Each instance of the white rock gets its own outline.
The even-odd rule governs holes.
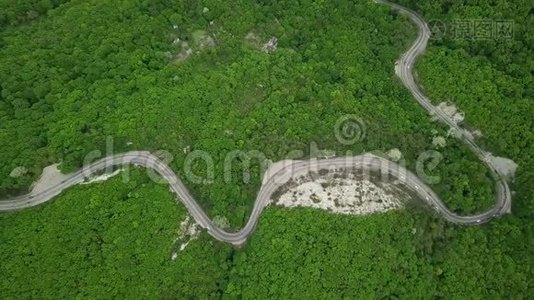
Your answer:
[[[179,231],[178,236],[174,242],[182,241],[179,251],[183,251],[191,241],[197,239],[200,233],[200,227],[188,214],[185,219],[180,223],[180,227]]]
[[[454,104],[449,104],[445,102],[442,102],[436,107],[445,113],[448,116],[456,123],[458,123],[462,122],[465,118],[465,113],[461,111],[460,112]]]
[[[512,160],[508,158],[502,157],[492,156],[494,155],[489,154],[489,158],[492,164],[497,170],[499,173],[505,176],[510,180],[514,178],[518,165]]]
[[[474,130],[473,133],[472,133],[474,137],[482,137],[483,135],[481,131],[482,130],[476,129],[478,130]]]
[[[303,183],[281,195],[279,199],[271,199],[277,205],[290,208],[297,207],[311,207],[330,211],[341,214],[360,215],[387,211],[400,208],[402,206],[399,200],[393,195],[388,193],[382,188],[367,180],[343,179],[344,178],[329,179],[319,178],[317,180]]]
[[[387,152],[388,157],[393,161],[398,161],[402,158],[402,154],[400,150],[396,148],[392,149]]]
[[[97,182],[101,182],[106,181],[111,178],[117,175],[123,170],[119,169],[118,169],[113,172],[108,174],[103,174],[90,179],[90,180],[80,183],[83,185],[89,184]]]
[[[437,148],[441,148],[446,146],[446,139],[444,137],[440,136],[437,136],[433,138],[432,142],[433,146]]]
[[[452,117],[453,121],[457,123],[458,123],[462,122],[465,118],[465,113],[463,112],[459,112],[455,113]]]
[[[228,220],[226,217],[217,215],[213,219],[213,221],[212,221],[215,226],[221,228],[228,228],[230,225]]]
[[[14,168],[9,175],[9,176],[13,178],[17,178],[22,176],[26,174],[28,172],[27,168],[23,167],[24,166],[21,166]]]
[[[261,50],[264,52],[269,53],[274,52],[277,48],[278,43],[278,39],[275,37],[271,37],[269,41],[262,46]]]

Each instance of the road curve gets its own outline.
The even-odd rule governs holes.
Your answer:
[[[419,36],[413,45],[402,57],[397,65],[396,72],[404,84],[412,93],[418,102],[430,113],[438,117],[441,121],[462,133],[462,139],[489,167],[496,182],[497,188],[496,205],[485,213],[469,216],[460,216],[450,211],[435,193],[413,173],[401,166],[384,158],[370,154],[366,154],[350,157],[340,157],[328,159],[300,161],[287,161],[283,167],[265,179],[258,193],[250,216],[246,224],[240,231],[230,232],[216,226],[191,195],[181,180],[167,165],[154,155],[145,151],[134,151],[107,157],[83,168],[58,184],[37,193],[31,192],[25,195],[0,202],[0,211],[11,211],[36,206],[52,199],[66,189],[82,182],[91,175],[104,170],[109,170],[113,166],[136,165],[151,169],[158,173],[169,184],[171,191],[175,193],[178,200],[182,202],[198,224],[217,240],[237,245],[243,244],[254,230],[262,211],[270,202],[272,194],[292,178],[325,169],[336,170],[356,169],[366,171],[379,171],[383,174],[389,174],[424,200],[448,221],[459,224],[478,224],[486,222],[499,215],[508,212],[511,202],[510,190],[504,178],[491,163],[486,153],[478,147],[473,138],[459,127],[445,114],[434,106],[430,102],[422,93],[417,85],[411,72],[416,57],[425,50],[430,33],[426,24],[422,18],[414,12],[395,4],[377,0],[378,3],[388,4],[409,16],[419,26]]]
[[[399,60],[395,66],[396,75],[400,78],[405,87],[409,90],[421,106],[428,111],[428,113],[451,128],[458,136],[476,155],[481,160],[487,165],[496,184],[497,197],[496,198],[495,213],[500,214],[510,212],[511,208],[511,193],[504,174],[501,174],[491,160],[489,153],[480,148],[471,133],[461,127],[441,109],[433,105],[429,99],[424,95],[414,78],[413,72],[416,59],[425,51],[431,32],[428,26],[422,17],[412,10],[391,2],[383,0],[375,0],[376,3],[388,5],[406,15],[418,26],[418,36],[416,40],[408,50]]]

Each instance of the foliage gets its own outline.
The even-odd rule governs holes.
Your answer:
[[[431,47],[418,64],[419,78],[430,98],[438,103],[442,101],[451,101],[466,113],[466,124],[481,130],[483,135],[481,141],[485,148],[497,154],[512,158],[519,166],[514,188],[518,191],[514,199],[514,212],[527,217],[534,217],[534,190],[532,184],[526,183],[534,181],[534,158],[532,154],[534,150],[534,76],[534,18],[532,14],[532,3],[528,1],[516,1],[512,4],[506,1],[490,1],[478,3],[467,1],[457,1],[453,2],[436,0],[423,2],[401,1],[417,9],[428,19],[440,20],[447,27],[445,34],[433,40]],[[476,34],[482,28],[473,28],[474,37],[469,38],[455,34],[454,22],[463,21],[473,25],[476,20],[486,21],[494,27],[504,21],[513,23],[512,36],[503,36],[494,31],[490,38],[477,38]]]
[[[409,213],[405,211],[360,217],[337,216],[310,209],[289,210],[281,209],[270,209],[265,212],[256,232],[245,250],[235,256],[229,282],[224,293],[232,298],[273,298],[296,299],[369,298],[420,298],[527,298],[530,292],[529,281],[532,275],[529,265],[529,258],[517,256],[528,253],[528,241],[533,242],[532,236],[517,230],[513,223],[518,221],[512,218],[476,228],[450,226],[437,219],[425,217],[429,212]]]
[[[215,247],[204,234],[200,240],[191,242],[175,261],[171,261],[171,253],[179,231],[180,223],[185,218],[185,208],[177,204],[165,186],[153,184],[139,169],[130,173],[130,179],[126,184],[120,175],[103,184],[75,187],[49,205],[19,212],[0,215],[0,255],[2,259],[0,266],[0,294],[2,299],[37,298],[41,299],[76,298],[148,298],[174,296],[181,298],[195,295],[200,298],[215,297],[218,292],[218,283],[222,278],[228,246],[219,245]]]
[[[117,10],[111,9],[106,1],[75,1],[63,5],[38,22],[6,29],[0,36],[6,45],[0,49],[0,76],[2,101],[0,107],[0,136],[5,143],[0,144],[0,194],[8,195],[23,191],[38,175],[42,167],[59,160],[64,171],[76,170],[95,149],[107,154],[106,141],[112,136],[115,153],[130,150],[167,150],[173,155],[172,168],[179,172],[210,214],[227,216],[234,227],[243,225],[260,183],[259,163],[253,159],[250,182],[243,182],[242,174],[247,162],[235,165],[230,182],[224,178],[224,156],[234,150],[260,150],[272,161],[284,159],[291,150],[303,150],[305,158],[310,155],[309,143],[313,141],[322,149],[332,149],[342,154],[400,148],[409,168],[414,169],[417,156],[432,148],[432,134],[446,135],[444,129],[431,121],[424,111],[394,77],[393,66],[400,53],[414,38],[413,26],[383,6],[370,3],[335,2],[300,6],[292,2],[260,3],[238,3],[226,6],[205,2],[210,13],[203,13],[203,6],[184,2],[188,9],[180,10],[174,3],[130,1],[116,3]],[[454,210],[465,213],[486,209],[494,203],[491,180],[482,164],[462,145],[450,137],[447,147],[439,150],[448,159],[435,170],[442,179],[436,187],[444,199]],[[196,184],[184,176],[184,149],[206,151],[215,161],[215,177],[212,185]],[[366,123],[367,138],[349,147],[336,142],[334,131],[337,120],[348,114],[356,114]],[[187,39],[199,29],[215,37],[217,47],[203,51],[195,50],[192,57],[182,63],[169,60],[180,48],[172,43],[176,38]],[[245,38],[249,32],[256,32],[260,38],[279,37],[278,50],[267,55],[247,44]],[[13,169],[23,165],[30,171],[24,176],[15,178],[8,176]],[[194,165],[195,174],[206,175],[205,165]]]
[[[0,28],[9,25],[14,26],[26,23],[37,19],[41,16],[46,15],[49,11],[71,0],[19,0],[15,2],[7,0],[0,0]]]
[[[152,183],[139,171],[135,171],[126,185],[119,175],[103,184],[77,187],[58,198],[54,203],[30,210],[0,216],[1,257],[0,274],[3,279],[0,290],[3,299],[28,298],[137,298],[141,297],[178,299],[187,298],[306,298],[350,298],[370,296],[408,298],[455,297],[484,298],[489,297],[526,298],[530,293],[529,279],[534,275],[530,264],[529,247],[534,241],[529,231],[518,229],[518,219],[512,217],[481,227],[454,227],[429,215],[427,211],[400,211],[360,217],[341,216],[311,209],[292,209],[269,208],[264,212],[256,231],[242,250],[231,250],[229,246],[212,242],[204,233],[199,240],[192,241],[172,262],[170,253],[178,247],[173,241],[177,235],[180,220],[184,219],[184,209],[174,201],[165,187]]]
[[[225,155],[234,150],[261,150],[272,161],[283,159],[292,150],[304,150],[303,158],[311,156],[309,142],[341,154],[400,148],[411,170],[420,153],[433,148],[432,136],[446,136],[446,129],[433,122],[394,76],[393,63],[415,37],[414,26],[387,7],[364,1],[229,1],[41,1],[0,2],[0,140],[0,195],[7,196],[22,192],[35,180],[43,166],[60,161],[65,172],[77,169],[94,149],[105,154],[110,136],[115,151],[165,149],[174,156],[170,163],[211,216],[227,216],[233,228],[242,227],[260,184],[259,162],[253,161],[250,183],[240,179],[246,162],[234,166],[230,183],[223,178]],[[426,215],[404,211],[364,217],[344,217],[311,210],[268,209],[249,243],[241,250],[212,241],[205,233],[171,261],[171,255],[184,208],[176,204],[166,187],[152,183],[137,170],[126,184],[117,177],[102,185],[75,187],[48,204],[30,210],[0,215],[0,298],[235,298],[302,298],[379,297],[398,298],[528,298],[532,293],[532,218],[534,210],[534,180],[532,104],[532,28],[527,1],[517,2],[517,7],[503,1],[445,1],[405,2],[428,18],[514,18],[517,31],[513,40],[495,41],[435,40],[418,67],[419,78],[431,100],[451,100],[467,113],[467,124],[482,129],[484,146],[519,163],[519,171],[514,186],[514,215],[481,227],[455,227]],[[445,148],[438,149],[445,158],[432,173],[442,178],[434,188],[454,212],[471,213],[493,205],[493,189],[486,168],[460,143],[449,137]],[[211,184],[197,184],[188,179],[183,168],[187,150],[204,150],[214,158],[216,176]],[[366,122],[366,139],[348,146],[336,142],[334,128],[338,118],[353,113]],[[173,59],[182,48],[174,40],[192,40],[194,32],[204,31],[215,39],[216,48],[196,49],[189,59],[179,62]],[[278,36],[278,50],[266,55],[244,39],[252,31],[263,41]],[[8,175],[19,165],[30,171],[17,179]],[[207,175],[203,164],[193,165],[197,175]]]

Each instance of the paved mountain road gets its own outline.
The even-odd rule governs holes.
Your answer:
[[[505,179],[492,164],[488,156],[475,142],[472,136],[461,128],[454,122],[441,110],[433,106],[420,90],[415,82],[412,71],[415,60],[425,50],[430,32],[424,20],[414,12],[398,5],[378,0],[375,2],[390,5],[410,17],[419,28],[419,34],[417,39],[396,65],[396,73],[406,87],[411,91],[415,98],[430,114],[434,115],[443,122],[461,133],[461,138],[489,167],[496,182],[496,205],[485,213],[469,216],[460,216],[450,211],[435,193],[413,173],[391,161],[371,154],[367,154],[351,157],[340,157],[328,159],[301,161],[287,161],[285,166],[265,180],[258,194],[248,221],[242,229],[236,232],[229,232],[215,226],[211,220],[191,195],[179,177],[164,163],[160,159],[149,152],[141,151],[135,151],[106,157],[84,168],[73,174],[67,179],[58,184],[38,193],[29,192],[29,194],[0,202],[0,211],[13,211],[38,205],[52,199],[66,189],[82,182],[91,174],[104,170],[108,170],[112,166],[119,166],[131,164],[153,169],[167,181],[172,191],[177,195],[177,199],[182,202],[198,224],[217,240],[237,245],[243,244],[253,231],[264,208],[270,203],[271,195],[291,178],[306,174],[311,170],[334,169],[338,170],[350,168],[367,171],[379,171],[397,178],[399,182],[416,193],[419,197],[427,202],[448,221],[459,224],[480,224],[509,211],[511,203],[511,194]]]

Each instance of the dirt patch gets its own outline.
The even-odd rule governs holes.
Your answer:
[[[442,102],[436,107],[441,110],[448,116],[457,124],[461,122],[465,119],[465,113],[461,111],[460,112],[454,104],[452,104],[444,102]]]
[[[511,180],[514,178],[516,170],[517,170],[518,166],[513,160],[507,158],[494,156],[490,154],[489,159],[491,160],[492,164],[496,168],[499,173],[507,177],[507,179]]]
[[[59,184],[70,177],[70,175],[66,175],[61,173],[61,172],[58,168],[59,164],[54,164],[44,168],[41,176],[38,181],[33,184],[31,188],[31,194],[37,194],[44,191],[52,186],[58,185]]]

